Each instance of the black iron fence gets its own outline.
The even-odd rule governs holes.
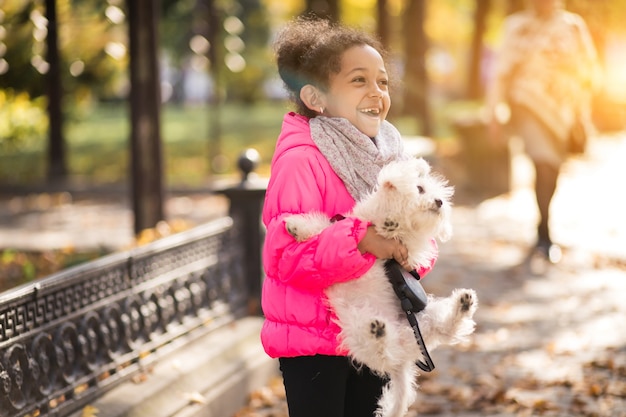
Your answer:
[[[165,238],[142,247],[104,257],[0,294],[0,417],[41,416],[65,416],[85,405],[103,393],[150,366],[160,357],[180,346],[244,315],[256,306],[260,284],[259,252],[263,233],[259,225],[259,213],[265,189],[246,186],[243,182],[238,186],[223,192],[232,199],[230,217],[221,218],[194,229]]]

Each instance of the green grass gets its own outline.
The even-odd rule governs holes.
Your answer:
[[[162,112],[161,131],[166,182],[170,186],[201,186],[212,176],[209,161],[210,149],[217,149],[222,156],[218,174],[237,174],[236,163],[240,153],[249,146],[257,149],[261,156],[261,165],[257,171],[262,174],[267,174],[276,138],[279,132],[283,115],[289,106],[282,102],[267,102],[252,106],[225,104],[220,111],[219,141],[215,139],[214,110],[206,106],[183,107],[179,106],[165,106]],[[92,184],[121,183],[126,181],[129,170],[129,150],[130,120],[128,104],[102,104],[83,114],[79,119],[68,121],[65,126],[68,164],[70,178]],[[45,180],[46,164],[46,138],[33,145],[13,152],[6,151],[0,155],[0,183],[19,184],[41,183]]]

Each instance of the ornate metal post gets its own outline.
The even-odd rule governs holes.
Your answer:
[[[233,218],[235,238],[244,245],[245,259],[241,260],[248,287],[248,302],[249,314],[261,314],[260,304],[261,288],[263,276],[261,257],[261,252],[265,234],[265,230],[260,219],[267,186],[267,180],[249,178],[249,174],[255,169],[259,161],[259,156],[257,151],[253,149],[247,149],[241,155],[238,161],[238,166],[242,173],[242,179],[238,185],[216,191],[225,195],[230,201],[229,215]]]

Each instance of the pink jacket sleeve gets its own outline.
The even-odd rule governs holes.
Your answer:
[[[291,286],[309,291],[323,289],[335,283],[357,278],[364,274],[374,263],[375,257],[370,254],[363,254],[358,250],[357,245],[366,233],[368,223],[355,218],[348,218],[330,225],[319,234],[304,242],[298,242],[286,231],[284,219],[288,215],[317,211],[331,216],[338,213],[333,211],[341,209],[347,211],[352,208],[354,202],[341,183],[334,184],[317,159],[316,154],[298,150],[288,157],[284,157],[275,162],[270,184],[267,191],[263,213],[263,219],[267,228],[263,254],[263,260],[267,275]]]
[[[269,248],[265,251],[264,258],[268,274],[285,283],[307,290],[325,288],[335,283],[357,278],[364,274],[372,265],[375,260],[375,256],[368,254],[361,254],[357,247],[358,242],[364,237],[367,224],[357,219],[347,219],[333,224],[319,234],[304,242],[296,242],[292,236],[285,230],[284,215],[273,220],[268,226],[266,239],[272,242]]]

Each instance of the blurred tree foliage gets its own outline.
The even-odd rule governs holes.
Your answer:
[[[125,52],[127,35],[123,19],[123,13],[119,7],[101,0],[57,0],[57,7],[59,30],[59,45],[62,61],[61,65],[63,86],[70,103],[83,104],[92,99],[108,99],[119,95],[125,88],[127,58]],[[0,76],[0,89],[12,88],[17,91],[25,91],[32,97],[38,97],[45,94],[43,74],[47,71],[45,59],[45,39],[47,32],[47,23],[44,16],[44,7],[41,1],[3,0],[4,19],[2,23],[7,33],[4,40],[6,44],[5,58],[8,64],[8,71]]]
[[[48,120],[43,107],[43,98],[39,98],[32,100],[27,92],[15,93],[11,90],[0,90],[0,137],[0,151],[9,151],[17,149],[26,144],[32,143],[41,138],[46,134],[48,124]]]
[[[273,31],[284,21],[305,11],[307,4],[306,0],[161,0],[160,38],[163,55],[173,89],[171,100],[182,100],[182,85],[190,67],[208,74],[212,72],[211,65],[218,66],[218,84],[225,99],[250,103],[263,98],[265,82],[276,77],[270,46]],[[57,0],[65,111],[69,120],[79,116],[95,101],[125,99],[128,89],[127,25],[124,0]],[[426,61],[429,77],[435,88],[432,92],[454,98],[462,97],[470,64],[468,53],[474,23],[473,16],[478,0],[426,1],[425,31],[428,42]],[[0,21],[2,28],[3,58],[8,64],[8,70],[0,75],[0,90],[11,89],[18,93],[25,92],[34,99],[44,95],[45,51],[46,27],[43,0],[3,0]],[[626,6],[622,0],[566,0],[568,9],[581,14],[587,21],[601,55],[608,36],[625,35]],[[403,46],[408,42],[406,24],[402,17],[408,9],[409,0],[385,0],[390,32],[389,46],[401,77],[406,57]],[[375,31],[378,0],[339,0],[339,10],[341,21]],[[483,41],[483,49],[488,56],[498,43],[503,18],[511,9],[523,4],[523,0],[492,0]],[[212,20],[207,11],[209,2],[218,13]],[[192,48],[193,39],[202,41],[197,49]],[[211,64],[208,57],[214,53],[218,59]],[[217,35],[209,40],[211,31]],[[34,106],[46,104],[37,101]],[[210,27],[212,21],[217,27]]]
[[[224,37],[220,46],[224,47],[224,61],[228,70],[224,72],[224,81],[229,98],[247,103],[252,103],[257,100],[262,99],[264,95],[263,87],[265,82],[275,71],[271,51],[268,47],[270,30],[266,10],[259,0],[240,0],[232,2],[229,8],[225,10],[224,21]],[[245,65],[237,67],[237,61]]]
[[[126,30],[123,24],[123,13],[114,1],[88,0],[57,0],[58,32],[61,72],[66,118],[70,119],[78,117],[93,101],[116,98],[126,90]],[[43,143],[46,137],[48,123],[43,118],[47,104],[45,75],[49,69],[46,54],[47,21],[45,17],[45,9],[43,1],[3,0],[1,25],[5,34],[3,38],[6,66],[0,77],[0,91],[7,107],[4,111],[12,116],[0,122],[0,146],[20,147],[37,140]]]
[[[263,98],[263,89],[264,81],[271,77],[274,70],[271,53],[268,47],[270,28],[270,22],[267,9],[260,0],[164,0],[161,24],[161,42],[164,52],[171,64],[173,72],[174,101],[181,98],[182,85],[189,69],[201,70],[207,72],[218,78],[217,83],[227,99],[249,103]],[[211,16],[211,11],[215,12],[216,16]],[[220,68],[210,68],[216,65]]]

